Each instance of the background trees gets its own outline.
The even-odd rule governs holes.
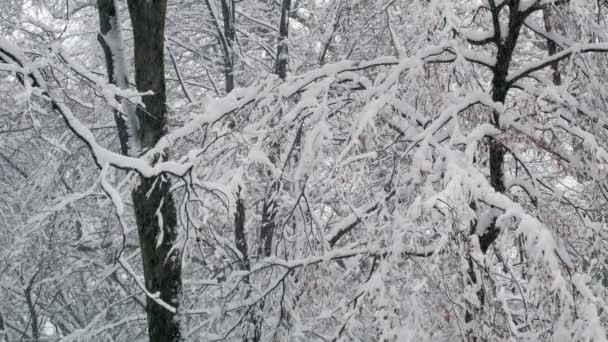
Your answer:
[[[1,181],[0,336],[8,340],[126,340],[171,338],[175,340],[344,341],[465,340],[604,341],[606,324],[605,214],[606,202],[605,75],[606,69],[605,6],[602,2],[532,1],[331,1],[239,1],[117,2],[99,1],[97,9],[88,2],[18,2],[3,19],[0,47],[2,112],[0,158]],[[122,119],[132,128],[127,152]],[[104,39],[120,26],[123,38]],[[137,122],[127,120],[137,104]],[[101,27],[103,45],[92,27]],[[103,11],[114,4],[116,15]]]

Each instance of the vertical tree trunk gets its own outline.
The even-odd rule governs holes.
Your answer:
[[[218,16],[215,9],[215,0],[205,0],[205,3],[212,18],[212,22],[218,34],[218,40],[223,51],[224,65],[225,87],[227,93],[231,91],[234,87],[234,44],[236,36],[235,21],[235,5],[234,0],[221,0],[221,4],[223,20],[223,29],[221,28]]]
[[[235,7],[234,0],[221,0],[222,13],[223,17],[223,33],[218,29],[218,34],[223,37],[224,55],[224,59],[225,89],[227,94],[234,89],[234,45],[236,36],[235,11]],[[245,207],[241,195],[241,190],[239,186],[236,196],[237,195],[236,209],[234,223],[234,240],[237,248],[241,254],[242,258],[239,264],[242,270],[250,270],[250,263],[248,251],[247,239],[245,229]]]
[[[124,65],[124,52],[121,48],[122,44],[122,37],[115,0],[97,0],[100,30],[97,38],[102,47],[104,53],[109,83],[113,84],[122,89],[128,88],[128,76],[126,73],[126,65]],[[114,111],[114,119],[116,123],[121,152],[124,156],[128,154],[128,135],[127,122],[123,116],[118,111]],[[124,108],[132,110],[132,106],[124,106]],[[133,112],[128,114],[134,115]]]
[[[289,29],[289,13],[291,9],[291,0],[283,0],[281,8],[281,14],[279,32],[279,37],[277,49],[277,57],[276,68],[275,72],[280,78],[284,80],[286,78],[286,74],[288,61],[288,46],[287,41]]]
[[[247,238],[245,232],[245,210],[243,201],[241,197],[240,186],[237,195],[236,209],[235,216],[234,224],[235,234],[235,240],[236,246],[242,256],[240,264],[240,268],[243,270],[250,270],[250,262],[248,254]],[[246,277],[245,281],[248,282],[250,278]]]
[[[3,314],[1,310],[0,311],[0,342],[8,342],[8,334],[5,323]]]
[[[224,23],[224,37],[225,41],[224,56],[225,63],[224,68],[226,88],[227,93],[234,89],[234,57],[235,27],[235,8],[234,0],[221,0],[221,4]]]
[[[265,196],[262,211],[262,218],[260,234],[260,245],[257,253],[261,256],[267,257],[272,254],[272,244],[275,227],[275,221],[277,210],[277,198],[279,194],[281,186],[280,181],[274,178],[270,182],[270,184]],[[278,149],[278,144],[274,144],[273,149]],[[276,153],[273,153],[278,155],[278,151],[272,151]],[[270,160],[274,162],[274,161],[275,157]]]
[[[507,36],[503,37],[499,36],[494,39],[497,46],[496,59],[496,63],[493,69],[492,88],[492,101],[504,104],[510,88],[509,82],[507,81],[512,58],[519,36],[521,28],[526,17],[519,12],[519,1],[510,1],[507,6],[509,7],[508,27]],[[506,190],[504,174],[504,162],[506,151],[500,142],[490,136],[489,141],[489,160],[490,182],[495,191],[503,194]],[[496,224],[496,218],[493,219],[482,235],[478,235],[481,252],[485,254],[490,247],[499,235],[500,231]],[[471,257],[468,258],[468,280],[471,284],[475,284],[479,281],[476,275]],[[492,115],[492,124],[499,129],[500,126],[500,113],[495,111]],[[500,9],[492,8],[492,14],[494,23],[500,23]],[[484,306],[485,296],[484,290],[480,289],[476,294],[478,298],[480,305]],[[465,314],[465,322],[471,322],[474,318],[474,313],[468,310]],[[478,341],[477,337],[470,331],[468,338],[471,341]],[[476,234],[474,226],[471,233]],[[471,208],[475,209],[474,204]]]
[[[277,212],[277,200],[281,187],[280,180],[273,178],[266,193],[263,205],[262,220],[260,234],[260,246],[258,251],[261,256],[269,257],[272,253],[272,244],[274,232],[276,224],[275,220]],[[289,15],[291,8],[291,0],[282,0],[281,13],[275,72],[283,81],[286,77],[288,61],[288,47],[287,43],[289,28]],[[280,153],[278,143],[275,142],[271,147],[272,151],[270,157],[272,162],[278,159]],[[296,134],[300,135],[300,129]]]
[[[554,25],[553,22],[553,11],[549,4],[544,6],[543,11],[543,16],[545,29],[547,33],[553,32]],[[561,85],[561,74],[559,71],[559,62],[555,62],[551,64],[553,81],[554,85]],[[558,47],[556,43],[551,39],[547,39],[547,47],[548,55],[551,56],[558,52]]]
[[[169,191],[171,182],[163,176],[154,178],[143,178],[132,195],[140,241],[144,272],[145,285],[151,293],[159,292],[161,299],[176,308],[176,312],[172,312],[164,308],[148,297],[146,307],[150,342],[168,342],[181,340],[180,326],[177,315],[182,284],[179,251],[175,246],[177,235],[177,222],[175,205]],[[155,95],[142,97],[145,108],[138,107],[137,112],[140,125],[139,138],[143,149],[153,147],[164,134],[166,123],[166,102],[164,64],[164,30],[167,0],[129,0],[128,5],[133,28],[135,61],[135,76],[138,91],[153,91]],[[156,159],[167,159],[165,154]]]

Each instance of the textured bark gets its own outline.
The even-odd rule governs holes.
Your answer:
[[[118,75],[124,79],[120,80],[116,79],[116,75],[114,61],[114,57],[117,51],[113,51],[111,46],[105,41],[104,36],[110,34],[112,30],[118,30],[118,18],[115,0],[97,0],[100,30],[97,38],[102,48],[104,53],[109,83],[119,86],[128,85],[128,80],[127,75]],[[121,154],[128,155],[128,132],[127,123],[125,119],[118,111],[114,111],[114,119],[117,126],[117,131],[120,144]]]
[[[164,176],[154,178],[142,178],[140,183],[133,192],[132,197],[138,229],[143,263],[145,285],[151,293],[159,292],[161,299],[174,307],[179,313],[179,296],[182,288],[180,252],[175,246],[177,235],[177,222],[175,205],[169,191],[171,183]],[[137,111],[140,125],[140,141],[144,149],[153,147],[163,135],[166,124],[166,102],[164,64],[164,30],[167,0],[149,0],[145,1],[129,0],[128,4],[133,28],[136,84],[139,91],[153,91],[154,95],[142,97],[145,108],[139,107]],[[179,321],[176,313],[171,312],[158,304],[153,300],[147,298],[146,309],[150,342],[169,342],[182,340]],[[166,154],[156,159],[166,158]]]

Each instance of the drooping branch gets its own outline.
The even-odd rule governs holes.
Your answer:
[[[3,37],[0,37],[0,61],[9,64],[16,64],[20,66],[27,66],[31,70],[28,75],[18,74],[18,78],[23,85],[27,87],[30,86],[39,90],[35,95],[50,103],[53,110],[60,114],[67,126],[82,142],[86,144],[97,166],[101,169],[105,164],[109,164],[114,167],[126,170],[134,170],[145,177],[153,177],[165,173],[181,176],[185,175],[192,166],[172,161],[167,161],[151,166],[146,160],[122,155],[111,151],[98,144],[91,130],[78,120],[71,110],[49,90],[37,67],[26,58],[19,48]]]

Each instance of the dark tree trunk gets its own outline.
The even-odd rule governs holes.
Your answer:
[[[143,178],[132,195],[140,241],[144,272],[145,285],[151,293],[160,292],[160,299],[174,307],[176,313],[164,308],[151,298],[147,298],[146,308],[150,341],[155,342],[181,341],[181,333],[177,313],[180,292],[182,287],[180,252],[175,246],[177,235],[177,222],[175,205],[169,191],[171,182],[166,178],[161,176],[156,178]],[[139,138],[143,149],[153,147],[163,135],[166,124],[166,102],[164,64],[164,30],[167,0],[129,0],[128,4],[133,28],[135,60],[135,74],[137,89],[141,91],[153,91],[154,95],[142,97],[145,107],[136,109],[140,125]],[[166,159],[166,154],[156,159]]]
[[[497,46],[496,63],[493,69],[492,88],[492,100],[504,104],[510,88],[510,84],[507,80],[514,50],[518,40],[521,28],[527,15],[519,12],[519,1],[510,1],[507,6],[509,7],[508,32],[506,37],[495,36],[495,42]],[[506,152],[504,147],[498,140],[489,137],[489,159],[490,183],[496,192],[502,193],[506,191],[504,175],[504,161]],[[485,254],[490,247],[499,236],[500,230],[496,224],[496,218],[494,218],[482,234],[478,236],[481,251]],[[469,256],[468,261],[468,281],[471,285],[479,282],[475,273],[473,260]],[[500,23],[500,8],[491,8],[495,29]],[[500,115],[497,111],[492,114],[492,123],[495,127],[500,128]],[[483,308],[485,298],[484,289],[479,289],[476,294],[480,304]],[[474,318],[474,313],[467,309],[465,316],[465,322],[471,322]],[[470,332],[468,337],[470,341],[477,341],[477,337]],[[473,226],[471,234],[478,234]],[[471,209],[475,209],[474,202]]]
[[[272,179],[266,193],[263,206],[261,227],[260,234],[260,246],[258,251],[261,256],[269,257],[272,253],[272,243],[276,224],[275,220],[277,212],[277,201],[281,188],[280,180],[276,179]],[[291,0],[282,0],[281,13],[275,72],[283,81],[286,77],[288,61],[288,47],[287,43],[289,28],[289,15],[291,8]],[[280,153],[279,148],[279,144],[275,142],[272,146],[271,161],[277,160]],[[296,144],[299,150],[300,137],[301,133],[299,128],[297,133],[298,137]]]
[[[237,195],[236,209],[235,216],[234,224],[235,234],[235,242],[237,248],[241,254],[240,269],[250,271],[250,262],[248,254],[247,238],[245,232],[245,209],[243,201],[241,197],[240,186]],[[245,281],[248,282],[250,278],[246,277]]]
[[[235,8],[234,0],[221,0],[221,4],[224,24],[224,57],[225,63],[224,67],[225,79],[225,87],[227,93],[234,89],[234,57],[235,27]]]
[[[499,40],[497,54],[496,64],[493,71],[492,88],[492,100],[504,104],[510,87],[511,86],[507,80],[513,53],[515,49],[521,28],[526,17],[518,11],[519,1],[509,2],[510,11],[509,15],[508,36],[503,40]],[[490,137],[489,146],[490,182],[495,191],[501,193],[505,193],[504,164],[505,150],[501,143]],[[498,236],[499,230],[496,226],[496,219],[494,219],[484,234],[479,237],[481,250],[485,253]],[[500,114],[497,112],[493,112],[493,125],[498,128],[500,127]],[[499,14],[495,13],[495,17],[498,18]]]
[[[6,327],[5,320],[4,322],[4,317],[1,310],[0,311],[0,342],[8,342],[8,333]]]
[[[276,179],[272,179],[270,182],[269,189],[267,189],[263,205],[261,229],[260,232],[260,244],[258,252],[259,256],[269,257],[272,253],[272,246],[274,231],[276,226],[275,221],[277,210],[277,198],[279,195],[281,185],[280,181]]]
[[[279,39],[277,49],[277,57],[276,68],[275,72],[280,78],[284,80],[286,78],[286,74],[288,61],[288,46],[287,41],[289,29],[289,15],[291,7],[291,0],[283,0],[281,10],[281,15],[279,31]]]
[[[218,32],[224,39],[224,57],[225,63],[224,67],[225,77],[225,89],[228,94],[234,87],[234,47],[236,30],[235,17],[235,5],[233,0],[221,0],[222,11],[224,26],[223,32]],[[243,270],[250,270],[250,264],[247,240],[245,229],[245,208],[241,194],[241,190],[239,186],[237,196],[236,209],[234,223],[234,238],[236,246],[241,254],[240,267]],[[246,282],[249,282],[247,277]]]
[[[115,0],[97,0],[100,30],[97,38],[102,47],[104,53],[109,83],[116,85],[120,88],[124,88],[128,87],[128,80],[127,75],[123,75],[116,72],[114,61],[117,54],[122,54],[122,51],[112,51],[113,46],[107,42],[105,37],[109,37],[114,36],[112,38],[120,37],[117,10],[115,6]],[[118,111],[114,111],[114,119],[116,123],[121,152],[124,156],[128,154],[128,134],[127,123],[124,117]]]
[[[27,286],[24,290],[24,293],[30,316],[28,322],[31,327],[32,333],[32,342],[40,342],[40,333],[39,329],[40,327],[38,314],[36,310],[36,301],[33,297],[32,291],[35,279],[38,272],[36,272],[29,282]]]
[[[218,37],[218,41],[223,50],[225,85],[225,89],[228,94],[234,87],[234,44],[236,36],[235,21],[235,5],[234,0],[221,0],[221,4],[223,20],[223,30],[220,26],[219,18],[216,15],[214,10],[215,6],[211,2],[216,0],[205,0],[206,6],[212,17],[212,22],[217,32]]]

